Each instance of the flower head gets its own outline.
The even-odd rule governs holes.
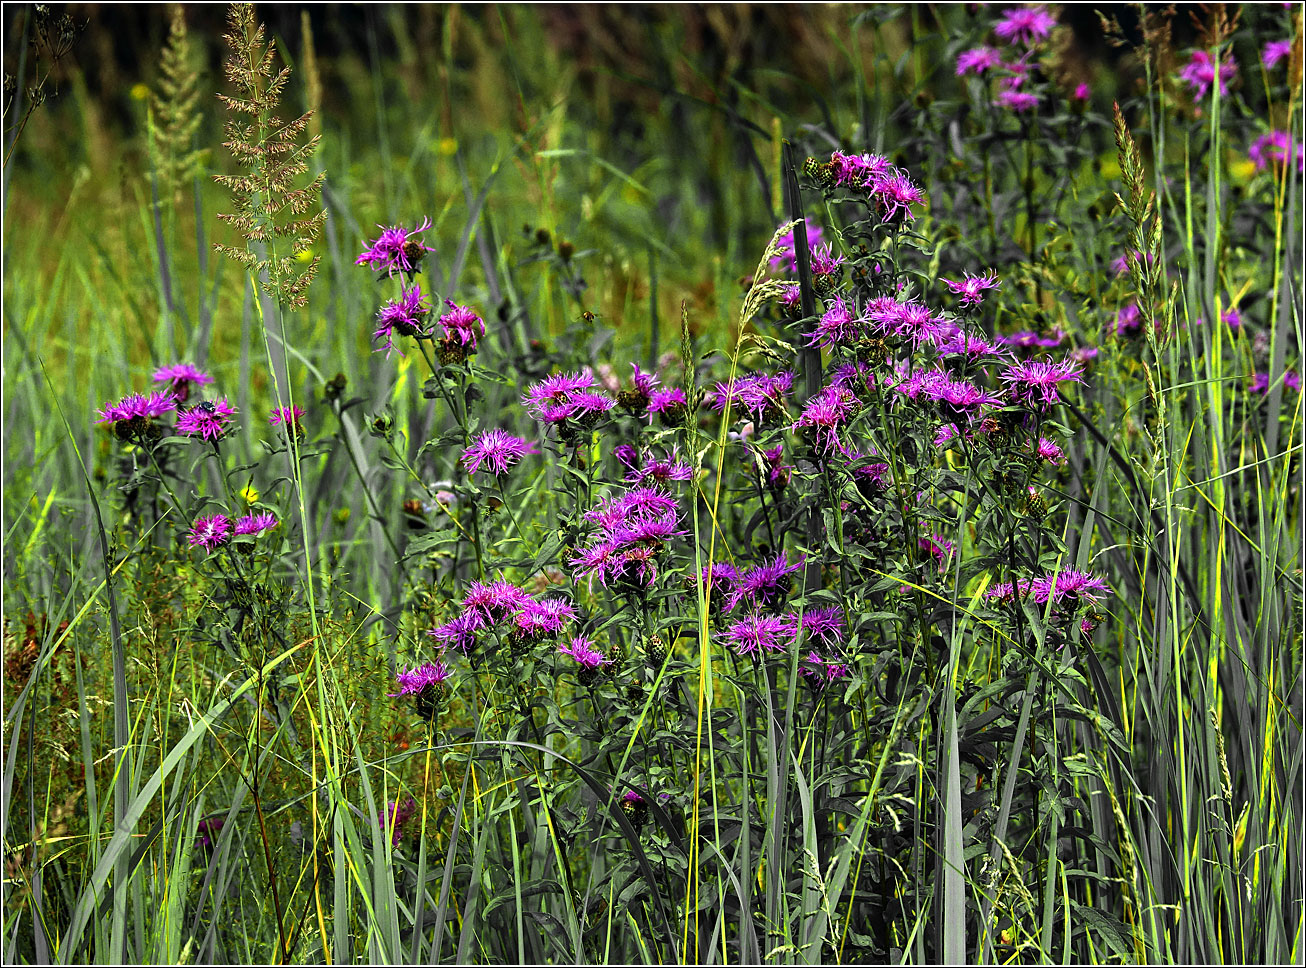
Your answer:
[[[887,173],[891,167],[887,158],[874,154],[849,155],[836,150],[832,153],[830,163],[836,185],[863,188],[877,176]]]
[[[469,307],[456,304],[450,300],[446,300],[449,311],[441,315],[438,321],[443,330],[445,341],[465,349],[476,350],[478,336],[483,336],[486,331],[484,323],[480,316]]]
[[[392,847],[398,847],[402,840],[404,826],[416,813],[417,805],[414,798],[409,797],[401,803],[390,801],[386,809],[378,818],[378,826],[384,831],[389,831]]]
[[[235,411],[223,397],[215,401],[204,401],[180,411],[176,424],[177,433],[210,441],[220,439],[234,421]]]
[[[826,456],[844,449],[839,433],[860,406],[851,390],[831,384],[826,386],[809,398],[799,418],[793,425],[792,429],[805,431],[815,449]]]
[[[157,369],[153,376],[153,382],[157,384],[165,384],[179,403],[183,403],[188,399],[191,387],[212,384],[213,378],[190,364],[175,364]]]
[[[1070,570],[1049,575],[1034,581],[1032,585],[1035,602],[1044,603],[1050,599],[1059,604],[1064,598],[1071,604],[1077,603],[1080,599],[1096,602],[1102,592],[1110,592],[1110,587],[1104,580],[1087,572]]]
[[[238,519],[233,530],[236,535],[259,535],[278,526],[278,521],[275,515],[265,512],[243,515]]]
[[[987,290],[1000,288],[1001,284],[994,272],[990,272],[978,275],[965,272],[962,281],[943,280],[946,287],[954,294],[959,296],[959,304],[963,307],[979,306],[983,299],[983,293]]]
[[[779,270],[790,274],[797,271],[794,230],[792,228],[779,237],[777,244],[778,252],[770,258],[770,268],[774,271]],[[819,243],[823,234],[822,229],[817,225],[807,221],[806,230],[809,251]]]
[[[428,722],[433,721],[443,695],[444,684],[452,675],[452,668],[439,661],[426,663],[422,665],[399,673],[397,678],[400,688],[399,693],[389,694],[391,698],[406,696],[412,697],[419,716]]]
[[[752,417],[759,423],[765,423],[769,418],[781,415],[785,412],[786,398],[793,388],[794,375],[790,370],[772,374],[758,372],[739,377],[728,383],[717,383],[709,401],[714,409],[724,412],[728,402],[732,408],[737,407]]]
[[[723,633],[724,640],[741,656],[757,656],[785,650],[793,635],[792,618],[785,616],[770,616],[753,614],[745,617],[729,626]]]
[[[1303,170],[1303,164],[1306,160],[1306,155],[1287,131],[1275,130],[1256,139],[1249,149],[1249,157],[1253,162],[1257,171],[1263,170],[1270,161],[1283,163],[1291,156],[1295,158],[1299,171]]]
[[[1008,366],[1001,376],[1002,380],[1009,385],[1011,398],[1015,401],[1024,403],[1044,411],[1059,402],[1058,384],[1064,382],[1082,382],[1079,365],[1072,360],[1050,361],[1038,360],[1023,362]]]
[[[584,669],[596,671],[613,661],[597,650],[589,639],[582,636],[571,638],[569,643],[559,646],[558,653],[569,657]]]
[[[731,610],[742,604],[763,611],[774,611],[782,605],[792,590],[792,580],[789,576],[802,569],[806,559],[805,555],[791,563],[784,552],[780,552],[773,560],[759,564],[739,575],[735,583],[726,609]]]
[[[1180,77],[1190,85],[1194,98],[1199,100],[1205,97],[1208,90],[1217,80],[1216,66],[1207,50],[1195,50],[1192,54],[1189,62],[1180,72]],[[1220,63],[1218,71],[1218,88],[1221,96],[1228,95],[1227,83],[1236,75],[1237,67],[1236,62],[1231,55],[1227,55]]]
[[[1117,336],[1123,338],[1140,335],[1142,328],[1142,318],[1140,308],[1134,303],[1128,303],[1117,312],[1114,327]]]
[[[527,603],[513,618],[516,632],[527,639],[536,639],[558,634],[563,630],[564,626],[575,618],[576,612],[570,602],[559,598],[552,598]]]
[[[832,275],[846,260],[844,256],[834,254],[832,247],[829,243],[813,246],[810,253],[810,266],[814,275]]]
[[[177,408],[177,398],[169,391],[158,391],[148,395],[138,394],[129,394],[116,403],[108,405],[97,411],[98,421],[113,423],[121,436],[125,430],[141,430],[151,420]]]
[[[996,106],[1006,108],[1018,113],[1022,113],[1037,108],[1039,101],[1038,96],[1034,93],[1012,89],[1008,89],[1000,92],[997,99],[992,103]]]
[[[1009,43],[1029,46],[1046,39],[1057,22],[1043,6],[1027,7],[1009,8],[1003,12],[1002,19],[994,26],[994,34]]]
[[[825,659],[817,651],[811,651],[800,664],[799,671],[812,688],[819,691],[840,680],[848,677],[851,673],[847,665],[837,658],[831,659]]]
[[[374,341],[385,340],[384,344],[377,347],[376,351],[386,350],[387,356],[394,345],[395,336],[424,336],[429,334],[424,321],[431,311],[418,284],[408,287],[401,287],[400,297],[385,304],[377,313],[377,328],[373,334]]]
[[[461,459],[469,474],[475,474],[484,463],[495,476],[503,476],[509,468],[516,464],[525,456],[536,452],[534,445],[522,439],[509,434],[501,429],[496,428],[479,434],[465,451]]]
[[[1293,40],[1270,41],[1265,45],[1262,55],[1262,62],[1266,70],[1273,69],[1281,59],[1287,58],[1292,52]]]
[[[805,609],[795,630],[806,634],[809,641],[816,640],[826,649],[836,650],[842,646],[845,638],[845,629],[842,610],[837,606],[811,608]]]
[[[809,346],[823,346],[846,345],[857,340],[861,333],[861,322],[854,318],[843,298],[837,296],[818,321],[812,335]]]
[[[474,651],[477,643],[477,633],[486,626],[484,614],[480,610],[468,608],[447,623],[427,631],[427,634],[436,639],[442,649],[454,648],[466,655]]]
[[[398,271],[411,275],[417,272],[423,251],[435,251],[418,241],[416,236],[432,226],[429,219],[424,219],[420,225],[410,231],[401,226],[382,228],[381,234],[356,260],[356,265],[369,265],[374,271],[385,271],[389,276]]]
[[[872,183],[871,191],[878,204],[882,220],[887,223],[915,220],[911,207],[924,201],[925,197],[924,192],[904,173],[896,170],[876,178]]]
[[[211,552],[216,548],[227,543],[231,534],[231,522],[224,514],[215,514],[210,516],[197,518],[194,522],[188,538],[191,547],[203,547],[207,551]]]
[[[963,51],[958,57],[956,67],[956,75],[960,76],[970,73],[978,75],[988,70],[998,66],[1002,63],[1001,54],[994,48],[984,45]]]

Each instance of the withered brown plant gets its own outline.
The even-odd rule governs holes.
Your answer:
[[[232,194],[236,212],[218,214],[218,218],[233,225],[248,243],[242,248],[215,243],[215,248],[261,276],[264,290],[292,308],[301,308],[307,303],[307,289],[316,272],[321,257],[315,256],[304,266],[295,258],[309,250],[319,235],[327,214],[322,210],[307,214],[318,205],[325,174],[320,172],[301,188],[294,187],[296,180],[309,170],[307,165],[321,137],[305,137],[312,112],[285,123],[275,114],[291,72],[287,66],[277,70],[275,44],[266,40],[264,27],[256,21],[252,4],[239,2],[230,8],[225,39],[231,52],[223,70],[238,96],[218,95],[230,114],[225,126],[226,146],[245,173],[214,176]],[[277,252],[279,239],[289,240],[289,252]]]

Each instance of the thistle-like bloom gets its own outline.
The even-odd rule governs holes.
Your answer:
[[[840,345],[846,345],[856,341],[861,336],[861,321],[855,318],[842,297],[836,297],[818,321],[808,345],[820,347]]]
[[[534,445],[522,439],[509,434],[501,429],[496,428],[479,434],[465,451],[461,460],[469,474],[475,474],[483,464],[494,474],[501,477],[525,456],[536,452]]]
[[[1139,335],[1142,331],[1142,318],[1140,308],[1134,303],[1128,303],[1118,311],[1114,325],[1116,335],[1122,339]]]
[[[956,66],[956,76],[962,76],[969,73],[979,75],[1002,64],[1000,53],[994,48],[984,45],[963,51],[958,56]]]
[[[435,251],[414,237],[432,226],[429,219],[423,219],[422,223],[411,231],[399,226],[386,228],[381,226],[381,234],[356,260],[356,265],[367,265],[376,271],[384,271],[391,276],[397,271],[411,275],[417,272],[423,251]]]
[[[409,797],[401,803],[390,801],[387,807],[378,818],[378,826],[384,831],[389,831],[392,847],[398,847],[402,840],[404,825],[416,814],[417,806],[415,798]]]
[[[1248,387],[1248,393],[1264,396],[1269,394],[1271,383],[1269,373],[1256,373]],[[1301,376],[1295,369],[1287,369],[1283,376],[1283,384],[1285,388],[1300,393],[1301,389]]]
[[[1192,54],[1189,62],[1180,72],[1179,77],[1190,85],[1195,100],[1203,99],[1212,84],[1217,82],[1216,66],[1207,50],[1195,50]],[[1226,55],[1219,65],[1218,74],[1219,95],[1224,96],[1228,93],[1227,83],[1236,75],[1237,65],[1232,55]]]
[[[782,463],[783,443],[777,443],[772,449],[761,451],[761,468],[768,487],[774,490],[781,490],[787,486],[791,480],[793,467]]]
[[[278,526],[278,520],[275,515],[265,512],[245,515],[237,520],[234,530],[235,535],[259,535]]]
[[[1027,579],[1018,579],[1016,583],[1006,582],[996,584],[986,591],[984,597],[990,600],[1005,603],[1014,601],[1018,596],[1023,598],[1029,594],[1033,583]]]
[[[483,613],[477,609],[466,609],[450,621],[426,632],[437,641],[442,649],[454,648],[466,655],[474,651],[477,643],[477,633],[487,626]]]
[[[150,419],[158,417],[177,408],[177,400],[170,391],[158,391],[148,395],[138,394],[129,394],[116,403],[107,406],[97,411],[98,421],[113,423],[135,421],[143,423]]]
[[[1075,101],[1083,103],[1089,101],[1091,97],[1091,88],[1086,82],[1079,82],[1075,88],[1072,97]]]
[[[180,434],[199,438],[209,441],[217,440],[226,432],[234,421],[235,411],[223,397],[215,401],[205,401],[180,411],[176,423],[176,431]]]
[[[678,451],[673,450],[672,456],[664,457],[656,457],[649,453],[638,455],[634,461],[627,464],[628,470],[624,480],[629,483],[639,483],[650,481],[660,484],[665,484],[672,481],[685,482],[692,478],[692,469],[688,463],[678,459]]]
[[[213,378],[190,364],[175,364],[157,369],[153,376],[153,382],[157,384],[165,384],[179,403],[183,403],[188,399],[191,387],[205,385],[213,383]]]
[[[830,275],[836,272],[846,260],[843,255],[835,255],[830,244],[814,245],[810,252],[810,267],[814,275]]]
[[[278,424],[284,424],[298,426],[300,419],[306,412],[296,405],[291,407],[274,408],[271,412],[268,422],[273,425]]]
[[[1280,60],[1288,57],[1292,52],[1293,40],[1271,41],[1265,45],[1262,55],[1262,62],[1266,70],[1272,70]]]
[[[715,409],[724,412],[728,401],[733,408],[741,409],[760,424],[771,418],[784,414],[786,398],[793,388],[794,374],[788,370],[774,374],[754,373],[739,377],[729,383],[717,383],[709,404]]]
[[[980,412],[981,407],[997,405],[1002,402],[999,397],[967,381],[950,379],[946,374],[939,373],[938,377],[923,381],[921,395],[936,401],[944,418],[952,421],[973,420]]]
[[[924,304],[914,302],[900,303],[890,297],[879,297],[868,303],[864,317],[882,334],[911,341],[913,348],[935,343],[952,335],[952,329]]]
[[[1029,46],[1046,39],[1057,22],[1042,5],[1033,7],[1011,8],[1004,11],[1002,19],[994,27],[994,34],[1009,43]]]
[[[836,650],[841,647],[845,639],[845,628],[842,610],[836,606],[811,608],[804,611],[799,622],[794,627],[795,634],[801,632],[806,634],[808,641],[817,640],[824,649]]]
[[[800,285],[796,284],[786,284],[782,286],[780,294],[780,302],[783,309],[787,312],[792,312],[800,308],[801,302],[801,290]]]
[[[830,164],[836,185],[862,188],[871,183],[875,177],[889,173],[891,166],[887,158],[873,154],[849,155],[839,151],[834,151],[831,156]]]
[[[1035,452],[1038,457],[1050,464],[1057,466],[1065,464],[1066,460],[1064,452],[1058,444],[1044,437],[1040,437],[1037,443]]]
[[[562,599],[553,598],[529,603],[515,615],[513,621],[517,632],[525,638],[536,639],[559,634],[567,624],[575,618],[575,609],[570,603]]]
[[[1122,255],[1116,259],[1111,263],[1111,267],[1117,276],[1123,275],[1129,271],[1129,255]],[[1133,250],[1132,255],[1135,260],[1142,260],[1148,265],[1154,264],[1155,259],[1154,254],[1149,252],[1145,253]]]
[[[606,665],[610,664],[612,660],[606,657],[598,650],[594,646],[590,640],[582,636],[572,638],[568,645],[560,645],[558,649],[559,654],[568,656],[584,669],[597,670]]]
[[[741,604],[763,611],[775,611],[784,603],[792,590],[792,574],[802,569],[807,558],[803,556],[791,564],[782,550],[772,561],[762,563],[739,575],[736,580],[726,610],[732,610]]]
[[[389,694],[391,698],[411,696],[419,716],[428,723],[433,721],[443,695],[444,684],[452,675],[452,668],[437,660],[400,673],[396,676],[400,687],[399,693]]]
[[[688,407],[687,399],[683,390],[678,388],[660,388],[652,391],[649,395],[646,411],[651,422],[653,414],[658,414],[665,420],[674,423],[687,411]]]
[[[1253,162],[1257,171],[1263,170],[1270,161],[1282,164],[1291,156],[1295,158],[1299,171],[1303,170],[1303,164],[1306,160],[1306,155],[1287,131],[1275,130],[1255,140],[1249,150],[1249,157]]]
[[[465,610],[474,610],[479,611],[486,625],[492,625],[507,618],[533,601],[529,594],[506,581],[497,581],[489,584],[477,582],[469,586],[462,604]]]
[[[983,299],[983,293],[987,290],[1000,288],[1001,284],[995,273],[991,272],[975,275],[965,272],[962,281],[943,280],[946,287],[954,294],[959,296],[959,305],[967,308],[980,305]]]
[[[1033,582],[1032,588],[1036,602],[1045,603],[1050,599],[1059,604],[1065,599],[1070,604],[1076,604],[1081,599],[1094,602],[1098,601],[1100,594],[1111,592],[1110,587],[1104,580],[1089,573],[1070,570],[1043,577]]]
[[[993,102],[994,106],[1006,108],[1017,113],[1022,113],[1037,108],[1040,100],[1035,93],[1011,89],[1000,91],[997,99]]]
[[[1059,402],[1058,384],[1064,382],[1083,382],[1078,365],[1072,360],[1048,361],[1025,361],[1008,367],[1000,377],[1009,387],[1011,399],[1045,411]]]
[[[440,316],[438,321],[444,331],[444,339],[466,349],[476,350],[478,336],[484,336],[486,330],[482,318],[469,307],[456,304],[450,300],[446,300],[449,311]]]
[[[827,385],[811,397],[807,402],[802,413],[791,429],[805,431],[814,449],[827,456],[844,449],[839,433],[860,406],[852,391],[833,385]]]
[[[375,351],[385,350],[388,356],[394,345],[395,336],[421,336],[430,335],[424,323],[430,311],[419,285],[415,284],[410,287],[401,287],[401,297],[386,304],[376,313],[378,326],[373,335],[374,341],[385,340],[384,344],[377,347]]]
[[[808,655],[800,664],[799,671],[811,687],[818,691],[822,690],[841,679],[846,678],[851,674],[849,667],[838,659],[824,659],[817,651],[811,651]]]
[[[882,220],[886,223],[915,220],[911,207],[924,201],[925,194],[905,173],[895,171],[874,179],[871,190],[879,206]]]
[[[731,645],[739,656],[755,656],[784,651],[792,637],[792,620],[784,616],[755,615],[747,616],[728,627],[722,634],[726,644]]]
[[[216,548],[227,543],[231,535],[231,522],[224,514],[215,514],[210,516],[197,518],[194,522],[188,538],[191,547],[203,547],[206,551],[211,552]]]
[[[1021,331],[1008,335],[999,334],[994,337],[998,343],[1016,348],[1029,350],[1055,347],[1060,345],[1064,337],[1063,333],[1059,330],[1050,336],[1045,336],[1033,331]]]
[[[918,540],[918,547],[926,552],[937,561],[940,573],[946,571],[949,563],[952,559],[956,547],[953,542],[939,535],[935,534],[929,537],[922,536]]]
[[[962,357],[972,362],[977,361],[985,357],[1005,355],[1004,351],[998,346],[981,336],[962,333],[959,332],[947,340],[938,344],[937,350],[941,357]]]
[[[777,254],[771,257],[769,264],[772,271],[780,270],[787,274],[791,274],[797,271],[794,231],[791,229],[779,238]],[[810,252],[821,240],[823,233],[820,227],[808,221],[806,225],[807,240]]]

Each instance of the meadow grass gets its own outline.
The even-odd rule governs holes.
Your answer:
[[[251,90],[254,145],[292,117],[306,171],[274,172],[282,153],[226,150],[213,92],[239,93],[217,73],[193,73],[221,38],[175,27],[141,98],[123,92],[131,133],[119,132],[76,68],[20,128],[28,80],[7,107],[4,179],[5,958],[13,961],[326,962],[1300,962],[1302,949],[1301,169],[1248,149],[1271,130],[1302,139],[1300,10],[1211,8],[1191,44],[1156,10],[1121,28],[1121,85],[1034,14],[882,6],[815,13],[504,8],[377,9],[352,21],[362,40],[329,58],[314,48],[341,28],[307,15]],[[188,400],[226,398],[238,417],[212,442],[160,420],[96,422],[95,413],[181,361],[214,377]],[[38,77],[62,28],[52,15],[15,7],[9,30],[22,77]],[[421,274],[355,264],[383,226],[417,227]],[[495,427],[535,447],[500,473],[468,473],[464,453]],[[377,310],[418,283],[431,309],[390,330],[397,352],[374,352]],[[674,509],[606,525],[601,512],[642,474]],[[275,237],[257,203],[293,192],[325,223]],[[196,545],[197,518],[274,513],[271,531]],[[1232,86],[1188,81],[1195,51],[1237,56]],[[1033,364],[1069,367],[1048,404],[1018,395]],[[655,421],[630,363],[684,399]],[[943,282],[988,271],[1001,283],[968,308]],[[538,637],[516,621],[550,598],[573,612]],[[540,390],[549,375],[580,371],[601,402]],[[428,636],[471,612],[480,624],[464,651]],[[895,212],[877,178],[898,174],[924,193]],[[467,604],[495,578],[511,583],[510,606]],[[1003,63],[958,75],[958,57],[983,44]],[[914,337],[901,317],[899,294],[933,310]],[[234,203],[211,174],[263,178]],[[474,309],[479,323],[451,330],[444,297]],[[952,326],[994,347],[946,353]],[[251,21],[225,56],[256,57]],[[792,390],[746,391],[790,371]],[[1265,45],[1296,39],[1272,65]]]

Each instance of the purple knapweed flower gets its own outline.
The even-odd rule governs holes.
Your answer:
[[[1249,157],[1253,162],[1257,171],[1263,170],[1269,162],[1283,163],[1291,156],[1295,158],[1299,171],[1303,170],[1303,164],[1306,159],[1301,147],[1286,131],[1275,130],[1255,140],[1249,150]]]
[[[149,420],[163,415],[168,412],[176,410],[178,401],[170,391],[157,391],[148,395],[138,394],[129,394],[116,403],[106,406],[96,412],[99,422],[138,424],[142,426]]]
[[[297,430],[300,428],[300,418],[306,413],[303,409],[296,405],[291,407],[274,408],[270,413],[268,423],[273,425],[280,424],[290,425]]]
[[[992,102],[995,106],[1009,109],[1019,114],[1037,108],[1039,101],[1038,96],[1034,93],[1012,89],[1000,91],[996,100]]]
[[[1035,448],[1035,454],[1044,461],[1055,466],[1063,465],[1066,461],[1064,452],[1058,444],[1044,437],[1040,437]]]
[[[517,633],[526,639],[537,639],[558,634],[563,630],[564,626],[575,618],[576,614],[574,607],[563,599],[552,598],[527,603],[512,619]]]
[[[688,409],[688,401],[682,388],[662,388],[652,391],[649,395],[646,411],[651,422],[654,414],[658,414],[666,421],[673,423],[677,422]]]
[[[219,513],[207,517],[201,516],[195,520],[188,537],[191,548],[202,547],[210,553],[216,548],[227,543],[231,535],[231,521],[224,515]]]
[[[955,546],[953,542],[939,535],[935,534],[928,537],[923,536],[918,539],[918,547],[936,560],[940,572],[945,572],[954,554]]]
[[[381,234],[356,260],[356,265],[367,265],[375,271],[384,271],[391,275],[398,271],[411,275],[417,272],[423,251],[435,251],[419,241],[414,237],[432,226],[429,219],[423,219],[422,223],[411,231],[399,226],[386,228],[381,226]]]
[[[1073,100],[1080,102],[1087,102],[1091,97],[1091,88],[1086,82],[1079,82],[1075,88],[1072,95]]]
[[[858,339],[861,333],[861,321],[854,318],[848,306],[841,297],[836,297],[817,322],[808,345],[820,347],[840,345],[846,345]]]
[[[992,356],[1008,356],[1005,351],[982,336],[958,332],[945,341],[938,344],[936,348],[941,357],[961,358],[973,362]]]
[[[441,649],[454,648],[466,655],[474,651],[477,643],[477,633],[487,626],[483,612],[477,609],[466,609],[450,621],[426,632],[439,643]]]
[[[789,313],[799,309],[801,304],[801,288],[797,283],[783,285],[780,291],[780,301],[782,309]]]
[[[1072,605],[1081,599],[1096,602],[1100,594],[1111,590],[1108,584],[1102,579],[1087,572],[1069,570],[1046,576],[1033,582],[1032,588],[1036,602],[1045,603],[1051,598],[1058,604],[1064,599],[1068,599]]]
[[[1188,83],[1192,89],[1194,98],[1199,100],[1205,97],[1208,90],[1217,80],[1215,64],[1207,50],[1195,50],[1192,54],[1189,62],[1179,73],[1180,78]],[[1232,55],[1226,55],[1219,65],[1218,78],[1219,93],[1222,97],[1228,93],[1227,83],[1235,76],[1237,68],[1236,62]]]
[[[401,287],[400,297],[385,304],[377,313],[377,328],[373,334],[373,341],[385,340],[384,344],[377,347],[375,351],[385,350],[388,358],[390,349],[395,349],[394,340],[396,336],[424,336],[430,334],[424,322],[431,311],[418,284],[408,287]]]
[[[499,580],[489,584],[478,582],[472,583],[468,588],[462,603],[465,610],[474,610],[479,611],[486,625],[493,625],[507,618],[533,601],[528,593],[506,581]]]
[[[1006,582],[995,584],[983,594],[986,599],[1004,603],[1013,602],[1018,595],[1022,598],[1029,594],[1033,583],[1027,579],[1018,579],[1016,583]]]
[[[812,247],[810,254],[810,267],[814,275],[833,275],[846,260],[844,256],[834,254],[831,244],[820,244]]]
[[[772,271],[781,271],[786,274],[791,274],[797,271],[794,231],[792,228],[778,238],[778,253],[771,257],[769,264]],[[808,221],[806,225],[806,230],[809,252],[822,240],[823,230],[817,225]]]
[[[175,429],[180,434],[212,441],[221,438],[233,422],[236,412],[223,397],[214,401],[204,401],[179,411]]]
[[[837,658],[825,659],[817,651],[811,651],[800,664],[799,671],[812,688],[819,691],[840,680],[848,677],[851,673],[849,667]]]
[[[1129,303],[1122,307],[1117,313],[1114,324],[1115,332],[1118,337],[1125,338],[1136,336],[1142,332],[1142,316],[1139,307],[1134,303]]]
[[[782,616],[749,615],[729,626],[722,634],[726,644],[731,645],[739,656],[763,656],[768,653],[784,651],[792,635],[792,622],[789,618]]]
[[[1008,384],[1010,397],[1015,402],[1024,403],[1036,409],[1045,411],[1059,402],[1058,384],[1064,382],[1083,382],[1077,364],[1071,360],[1052,361],[1036,360],[1009,365],[999,378]]]
[[[587,637],[579,636],[571,639],[570,643],[558,646],[558,653],[569,657],[584,669],[597,670],[606,665],[610,664],[612,660],[604,656]]]
[[[1262,55],[1262,62],[1266,70],[1272,70],[1280,60],[1287,58],[1291,53],[1294,42],[1290,39],[1269,42],[1265,45]]]
[[[785,413],[786,398],[793,388],[794,374],[789,370],[773,374],[759,372],[741,376],[728,383],[717,383],[711,397],[710,403],[713,409],[724,412],[728,402],[733,409],[737,408],[752,416],[759,424]]]
[[[486,331],[483,319],[469,307],[456,304],[450,300],[446,300],[449,311],[441,315],[438,320],[444,334],[444,340],[465,350],[475,351],[478,337],[483,336]]]
[[[1248,393],[1266,396],[1269,392],[1271,383],[1269,373],[1256,373],[1248,387]],[[1283,385],[1285,389],[1290,389],[1296,392],[1301,392],[1301,375],[1294,369],[1287,369],[1283,375]]]
[[[637,459],[637,463],[627,465],[628,471],[624,479],[628,483],[641,483],[649,481],[659,484],[665,484],[672,481],[685,482],[692,478],[692,469],[688,463],[678,459],[678,451],[674,450],[670,457],[656,457],[647,451]]]
[[[179,403],[183,403],[188,399],[191,387],[205,385],[213,383],[213,378],[190,364],[175,364],[157,369],[152,378],[155,384],[165,384]]]
[[[390,801],[387,807],[378,817],[378,825],[382,831],[389,833],[392,847],[398,847],[402,840],[404,825],[416,814],[417,806],[415,798],[409,797],[401,803]]]
[[[954,294],[960,297],[959,304],[963,307],[972,307],[980,305],[983,299],[983,293],[987,290],[1000,288],[1001,284],[994,272],[990,271],[979,275],[964,273],[962,281],[942,280],[947,288]]]
[[[915,216],[910,207],[924,202],[925,197],[924,192],[905,173],[896,170],[889,173],[876,177],[871,184],[871,192],[878,204],[882,221],[886,223],[891,223],[914,220]]]
[[[1002,64],[1001,55],[997,49],[984,45],[962,51],[958,56],[956,64],[956,76],[962,76],[969,73],[979,75]]]
[[[275,515],[265,512],[245,515],[237,520],[234,530],[234,535],[259,535],[278,526],[279,522]]]
[[[714,604],[725,600],[732,592],[739,577],[739,573],[735,566],[727,562],[713,562],[709,565],[704,565],[698,577],[698,582],[706,587],[710,586],[710,592]]]
[[[763,611],[776,611],[786,600],[792,589],[792,574],[801,570],[805,563],[807,556],[800,556],[798,560],[792,563],[788,561],[786,554],[782,551],[771,561],[760,563],[737,577],[726,610],[733,610],[741,604]]]
[[[1030,46],[1047,38],[1057,22],[1044,6],[1009,8],[1003,12],[1002,18],[994,27],[994,34],[1009,43]]]
[[[952,421],[973,420],[984,406],[1000,405],[1002,401],[999,397],[965,380],[953,379],[940,371],[935,378],[922,381],[921,395],[935,401],[944,419]]]
[[[1019,349],[1031,350],[1035,349],[1052,348],[1060,345],[1065,335],[1059,329],[1053,336],[1045,336],[1033,331],[1021,331],[1008,335],[997,334],[994,339],[1001,344]]]
[[[202,819],[198,824],[195,846],[207,851],[212,849],[225,824],[225,819],[220,817]]]
[[[537,419],[541,419],[541,408],[550,404],[562,404],[567,402],[573,394],[590,389],[595,385],[593,375],[587,371],[569,374],[565,373],[554,374],[529,386],[523,398],[523,402],[528,414]]]
[[[399,693],[389,694],[391,698],[411,696],[418,715],[429,723],[433,721],[439,708],[446,682],[452,675],[452,668],[439,661],[426,663],[413,669],[400,672],[397,677],[400,688]]]
[[[518,463],[525,456],[536,452],[534,445],[521,438],[516,437],[501,429],[495,428],[477,435],[462,456],[461,461],[469,474],[474,474],[485,464],[487,469],[495,475],[500,477],[506,474],[509,468]]]
[[[953,329],[927,306],[914,302],[901,303],[890,297],[878,297],[869,302],[863,315],[867,322],[884,335],[909,340],[914,348],[933,343],[952,335]]]
[[[808,641],[816,640],[826,649],[836,650],[843,644],[845,637],[845,628],[842,610],[838,606],[810,608],[804,611],[799,622],[795,626],[795,633],[801,632],[806,634]]]
[[[777,443],[774,447],[768,450],[762,450],[760,456],[760,467],[768,487],[774,490],[781,490],[789,484],[792,476],[792,466],[783,463],[782,457],[783,449],[783,443]]]
[[[887,173],[891,166],[887,159],[879,155],[866,153],[858,155],[851,155],[835,150],[831,156],[830,163],[836,185],[858,188],[862,188],[869,184],[875,177]]]
[[[826,456],[844,449],[838,434],[860,406],[852,392],[842,387],[827,385],[808,400],[798,420],[793,424],[791,429],[804,431],[814,449]]]
[[[1123,275],[1129,271],[1129,265],[1130,261],[1128,253],[1119,257],[1111,263],[1111,267],[1117,276]],[[1133,249],[1132,254],[1134,259],[1143,261],[1149,266],[1153,264],[1155,260],[1155,255],[1150,252],[1144,253]]]

